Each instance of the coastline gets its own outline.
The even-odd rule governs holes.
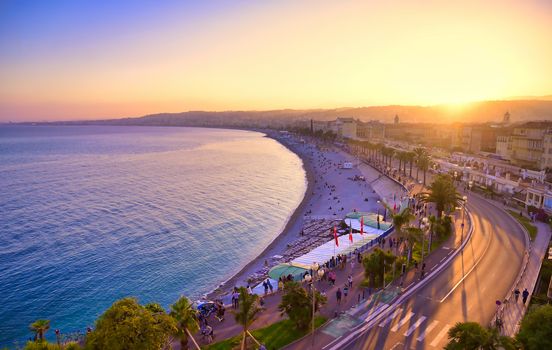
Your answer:
[[[307,205],[311,200],[313,196],[315,172],[313,165],[310,160],[291,143],[287,143],[277,138],[275,132],[255,130],[246,130],[249,131],[262,132],[265,136],[274,140],[301,159],[305,173],[307,185],[304,196],[299,204],[291,214],[280,233],[254,258],[242,267],[229,278],[204,295],[208,299],[212,299],[226,294],[235,286],[245,285],[248,276],[263,266],[265,260],[276,254],[281,253],[286,244],[299,236],[297,231],[297,226],[302,224],[302,219],[305,214]]]
[[[265,260],[270,262],[273,255],[283,255],[287,248],[287,244],[292,244],[301,237],[300,233],[303,228],[305,215],[313,211],[317,214],[327,217],[333,214],[332,218],[342,218],[345,212],[343,207],[340,213],[337,205],[343,206],[349,211],[355,210],[376,212],[380,200],[393,201],[394,196],[408,193],[408,189],[392,177],[382,173],[378,169],[362,161],[356,170],[336,170],[336,163],[355,161],[355,156],[341,149],[331,149],[327,152],[323,152],[327,156],[331,155],[326,164],[321,168],[320,159],[316,160],[309,143],[300,143],[299,139],[293,138],[288,139],[280,137],[278,131],[251,129],[250,131],[260,132],[271,138],[296,155],[302,160],[306,175],[307,187],[305,194],[300,203],[290,216],[280,233],[257,255],[230,277],[209,292],[204,294],[204,298],[211,299],[219,298],[229,293],[236,286],[246,286],[248,278],[263,268]],[[354,174],[363,175],[366,179],[365,185],[349,183],[345,178]],[[322,186],[323,181],[338,186],[328,194]]]

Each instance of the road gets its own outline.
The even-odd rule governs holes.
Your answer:
[[[447,331],[457,322],[474,321],[486,325],[490,323],[496,311],[495,300],[503,300],[515,281],[522,264],[525,251],[525,240],[523,232],[512,218],[503,211],[483,199],[469,195],[468,206],[472,214],[474,229],[473,237],[462,252],[438,276],[399,306],[389,316],[373,324],[367,323],[366,329],[353,337],[345,336],[325,349],[438,349],[444,347],[447,342]]]

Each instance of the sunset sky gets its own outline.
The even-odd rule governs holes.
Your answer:
[[[434,104],[552,94],[552,0],[519,0],[453,1],[431,0],[394,1],[196,1],[12,1],[0,0],[0,121],[55,120],[136,116],[150,113],[195,110],[242,110],[292,108],[326,108],[391,104]]]

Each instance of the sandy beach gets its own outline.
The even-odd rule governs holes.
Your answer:
[[[383,211],[382,205],[377,202],[382,199],[392,205],[394,198],[400,198],[404,193],[402,187],[397,183],[366,164],[361,163],[351,155],[331,145],[317,143],[317,140],[305,138],[303,143],[299,137],[281,135],[276,132],[269,132],[266,137],[271,137],[296,154],[302,159],[308,183],[304,198],[289,219],[283,230],[258,256],[243,267],[233,276],[206,296],[209,300],[228,293],[235,286],[244,286],[248,284],[248,279],[257,275],[266,275],[267,269],[283,261],[277,257],[283,256],[288,248],[301,240],[301,233],[306,222],[313,220],[341,220],[348,213],[354,210],[372,212]],[[353,162],[353,169],[343,169],[339,166],[345,162]],[[328,241],[333,237],[328,229],[327,238],[319,237],[319,241]],[[352,179],[364,176],[365,181],[356,181]],[[309,249],[315,248],[317,244],[313,244]]]

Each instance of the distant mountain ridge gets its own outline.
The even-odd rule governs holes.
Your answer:
[[[290,109],[255,111],[223,111],[219,112],[203,111],[191,111],[176,113],[161,113],[129,118],[60,122],[54,122],[54,124],[101,124],[124,125],[157,125],[180,126],[244,126],[291,125],[301,121],[313,120],[332,120],[341,116],[353,117],[364,121],[377,120],[387,123],[392,123],[395,115],[399,116],[401,122],[428,123],[452,123],[457,122],[468,123],[501,122],[505,113],[509,112],[512,123],[534,120],[552,120],[552,100],[501,100],[477,102],[456,106],[447,105],[425,106],[409,106],[397,105],[362,107],[346,107],[331,109],[312,109],[300,110]]]

